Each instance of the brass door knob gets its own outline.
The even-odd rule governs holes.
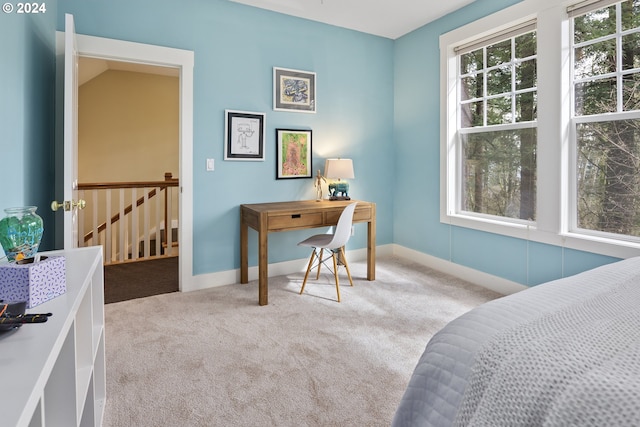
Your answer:
[[[57,211],[58,209],[62,208],[65,210],[69,210],[67,207],[68,202],[63,202],[53,201],[51,204],[51,208],[53,211]]]
[[[61,208],[65,211],[69,211],[76,207],[79,209],[84,209],[86,206],[86,200],[81,199],[76,202],[75,200],[69,201],[62,201],[64,202],[53,201],[51,204],[51,210],[56,211]]]

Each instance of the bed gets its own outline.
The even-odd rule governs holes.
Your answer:
[[[431,338],[417,364],[392,422],[393,427],[421,426],[640,426],[640,256],[613,263],[573,276],[550,282],[483,304],[451,322]]]

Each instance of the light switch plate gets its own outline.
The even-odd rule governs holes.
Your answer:
[[[206,159],[206,171],[214,171],[214,159],[213,159],[209,158],[211,159]]]

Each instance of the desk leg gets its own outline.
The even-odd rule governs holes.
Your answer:
[[[259,305],[263,306],[268,304],[268,232],[267,215],[260,215],[260,230],[258,231],[259,247],[258,259],[259,267]]]
[[[371,281],[375,280],[376,247],[376,219],[375,204],[372,209],[372,218],[370,222],[368,222],[367,254],[367,279]]]
[[[240,256],[241,260],[240,273],[240,282],[244,284],[248,283],[248,227],[241,217],[240,234]]]

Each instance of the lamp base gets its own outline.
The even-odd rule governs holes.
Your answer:
[[[350,200],[348,195],[349,191],[349,182],[337,180],[339,181],[328,184],[329,196],[329,200]]]

